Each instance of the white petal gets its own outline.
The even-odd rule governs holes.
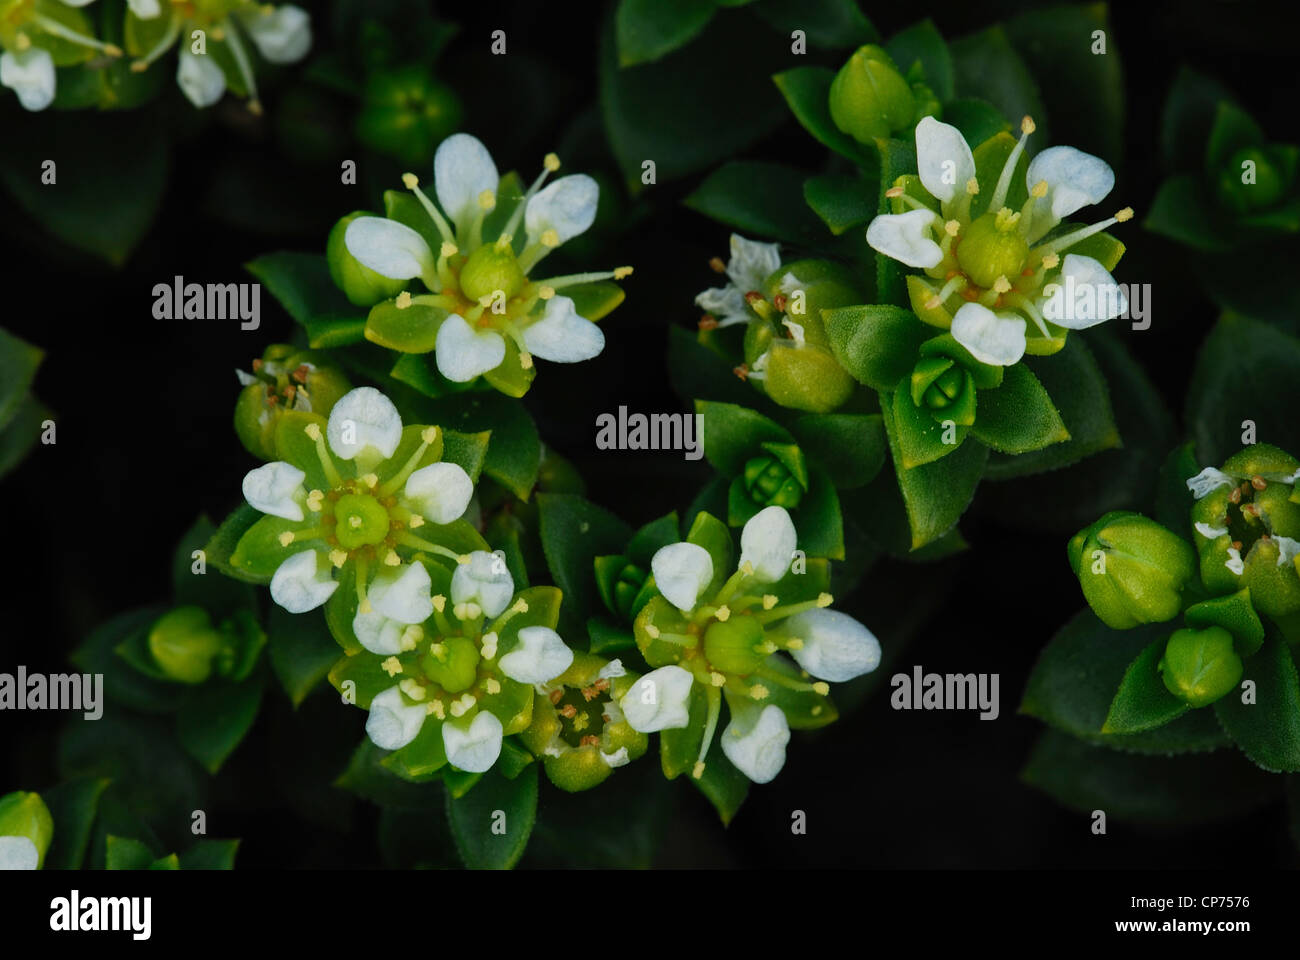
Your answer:
[[[779,245],[749,240],[733,232],[730,238],[730,260],[726,269],[727,275],[740,294],[752,291],[761,291],[764,281],[780,267]]]
[[[502,744],[503,728],[499,719],[485,710],[480,710],[468,725],[451,719],[443,724],[442,732],[445,751],[449,762],[455,767],[465,772],[480,773],[485,772],[491,768],[500,754]]]
[[[749,562],[753,568],[753,576],[761,582],[770,583],[781,579],[789,571],[791,560],[797,545],[797,536],[794,524],[785,508],[778,506],[769,506],[755,514],[742,529],[740,567]]]
[[[1048,320],[1067,329],[1078,330],[1087,328],[1122,315],[1127,309],[1127,297],[1123,290],[1100,262],[1091,257],[1068,253],[1064,258],[1059,277],[1046,285],[1038,304],[1041,313]]]
[[[625,765],[631,761],[627,747],[621,747],[612,754],[603,752],[600,753],[601,759],[612,769]]]
[[[1235,486],[1236,482],[1233,477],[1213,467],[1206,467],[1196,475],[1187,480],[1186,484],[1196,500],[1200,500],[1219,486]]]
[[[365,216],[351,221],[345,231],[344,240],[347,251],[363,265],[386,277],[394,279],[409,279],[421,276],[435,265],[432,253],[423,237],[409,226],[386,218]]]
[[[465,513],[473,493],[473,483],[464,469],[457,464],[446,462],[439,462],[420,468],[410,475],[404,489],[404,497],[408,506],[435,524],[448,524],[459,518]]]
[[[49,106],[55,96],[56,86],[56,76],[53,61],[49,52],[36,46],[21,52],[6,52],[0,55],[0,84],[14,90],[22,107],[29,111],[40,111]]]
[[[439,371],[450,380],[457,382],[467,382],[499,366],[505,358],[505,340],[493,330],[480,330],[473,328],[458,314],[450,314],[439,326],[435,340],[436,360]]]
[[[1283,536],[1273,535],[1272,540],[1278,546],[1279,554],[1276,566],[1282,566],[1291,562],[1300,552],[1300,541]]]
[[[224,74],[213,58],[207,55],[195,55],[187,49],[182,49],[179,56],[177,75],[177,83],[184,94],[195,107],[204,108],[215,104],[223,96],[226,86]]]
[[[497,555],[484,551],[473,551],[467,563],[458,565],[452,576],[450,589],[453,605],[469,602],[477,603],[488,617],[496,617],[504,611],[514,596],[514,586],[513,579],[506,565]]]
[[[615,658],[608,663],[599,670],[598,674],[598,678],[603,679],[611,679],[625,676],[627,672],[620,659]]]
[[[36,870],[39,862],[39,851],[35,844],[29,837],[21,836],[6,836],[0,838],[0,870]]]
[[[619,706],[630,726],[642,734],[684,727],[689,723],[689,703],[693,678],[689,671],[674,665],[669,665],[655,670],[641,677],[619,701]]]
[[[337,588],[338,583],[332,579],[330,563],[318,563],[320,558],[316,550],[305,550],[288,558],[281,563],[272,577],[270,587],[272,599],[289,613],[304,613],[323,605]]]
[[[928,268],[936,265],[943,260],[942,249],[930,236],[930,228],[939,218],[930,210],[912,210],[902,214],[886,214],[875,217],[868,226],[866,237],[868,244],[878,252],[911,267]]]
[[[742,292],[736,285],[729,285],[724,288],[711,288],[698,294],[695,299],[695,304],[717,319],[724,325],[741,322],[748,323],[752,318],[746,308],[746,302]]]
[[[714,577],[711,556],[703,547],[687,542],[680,542],[662,547],[652,558],[651,566],[656,585],[662,595],[678,609],[687,612],[693,610],[700,596]]]
[[[832,682],[844,682],[876,669],[881,660],[881,648],[877,639],[868,628],[847,614],[829,609],[815,609],[796,614],[783,622],[782,630],[803,641],[801,648],[789,651],[802,669],[817,678]]]
[[[782,710],[774,705],[768,705],[761,711],[756,722],[747,731],[734,720],[728,724],[721,737],[721,746],[726,757],[754,783],[766,783],[774,779],[783,767],[790,735],[788,722]]]
[[[139,19],[152,19],[160,15],[161,11],[160,0],[126,0],[130,11]]]
[[[1239,576],[1243,574],[1244,570],[1244,562],[1237,548],[1228,548],[1227,553],[1229,558],[1224,565],[1233,573]]]
[[[293,63],[303,58],[309,50],[312,39],[310,18],[306,10],[291,4],[283,4],[267,12],[257,11],[244,17],[243,22],[251,38],[261,54],[269,62],[279,64]]]
[[[399,687],[394,686],[376,695],[372,700],[366,726],[366,732],[375,745],[385,750],[397,750],[415,739],[423,725],[427,712],[424,704],[408,705],[403,699]]]
[[[1019,361],[1024,354],[1026,346],[1025,330],[1026,321],[1017,315],[1009,313],[997,313],[979,304],[967,302],[959,308],[952,321],[951,330],[952,336],[978,360],[984,363],[1001,366],[1009,366]]]
[[[393,455],[401,439],[402,425],[401,417],[393,403],[384,394],[372,387],[360,387],[350,391],[337,401],[331,411],[327,425],[327,439],[332,452],[343,459],[353,460],[367,448],[374,448],[386,460]]]
[[[302,483],[305,478],[305,472],[286,462],[276,461],[268,463],[249,472],[242,481],[242,492],[247,502],[260,512],[293,521],[301,521],[305,518],[302,506],[294,496],[302,492]]]
[[[529,352],[546,360],[569,363],[589,360],[600,354],[605,344],[604,334],[596,324],[580,316],[572,299],[564,296],[554,296],[547,302],[540,318],[523,330],[524,343]]]
[[[509,653],[502,656],[499,662],[500,669],[510,678],[525,684],[548,683],[569,668],[574,658],[573,652],[555,631],[545,626],[528,626],[518,631],[519,645]]]
[[[597,182],[587,174],[572,174],[558,179],[540,191],[529,201],[525,211],[525,226],[528,237],[533,240],[548,230],[555,230],[561,244],[586,231],[593,223],[597,212],[599,189]]]
[[[372,608],[383,616],[403,624],[420,624],[432,615],[431,580],[428,571],[422,563],[414,562],[384,569],[376,575],[367,592]]]
[[[1225,535],[1229,532],[1228,527],[1214,527],[1209,524],[1202,522],[1198,522],[1194,524],[1195,530],[1203,536],[1209,539],[1213,540]]]
[[[369,613],[358,610],[352,622],[353,632],[363,647],[369,652],[383,656],[394,655],[402,652],[402,637],[407,625],[387,617],[372,609]]]
[[[484,190],[497,191],[499,181],[497,169],[487,148],[476,138],[467,134],[457,133],[443,140],[437,149],[434,160],[435,189],[438,200],[443,209],[460,229],[473,220],[479,210],[478,199]]]
[[[967,182],[977,174],[971,150],[958,128],[926,116],[917,125],[915,133],[918,172],[923,185],[931,195],[944,202],[951,201],[958,192],[966,189]]]
[[[1114,185],[1114,173],[1110,166],[1099,158],[1069,146],[1056,146],[1041,151],[1029,163],[1026,179],[1029,190],[1043,180],[1048,183],[1048,194],[1038,201],[1035,212],[1050,210],[1052,218],[1059,221],[1086,205],[1098,203],[1109,194]]]

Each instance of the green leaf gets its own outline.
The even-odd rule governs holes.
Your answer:
[[[1187,396],[1186,422],[1190,425],[1200,464],[1220,464],[1241,448],[1245,420],[1255,424],[1257,438],[1291,451],[1300,450],[1300,420],[1286,403],[1278,402],[1280,385],[1300,383],[1300,341],[1265,324],[1229,313],[1223,316],[1201,345]]]
[[[1189,627],[1201,627],[1218,626],[1229,631],[1233,635],[1238,653],[1244,656],[1252,656],[1260,650],[1265,638],[1265,631],[1251,601],[1250,592],[1248,587],[1234,594],[1202,601],[1191,606],[1183,613]]]
[[[0,428],[6,427],[13,419],[22,404],[26,401],[38,368],[45,352],[0,327]]]
[[[334,786],[347,790],[383,807],[410,810],[425,810],[438,801],[440,790],[437,784],[416,784],[405,781],[381,764],[391,753],[374,745],[368,737],[363,738],[350,758],[346,768],[334,782]]]
[[[713,578],[702,594],[715,593],[734,570],[734,557],[731,533],[727,525],[709,513],[699,513],[695,517],[685,539],[686,541],[702,547],[709,553],[713,568]]]
[[[1038,129],[1036,136],[1038,144],[1054,142],[1047,128],[1047,113],[1030,71],[1012,45],[1002,26],[993,26],[981,32],[957,39],[949,44],[953,63],[956,93],[963,97],[977,97],[988,101],[1005,117],[1017,122],[1026,114],[1034,118]]]
[[[241,539],[263,515],[247,503],[242,504],[224,520],[204,549],[207,563],[217,568],[221,573],[239,580],[252,583],[266,583],[263,578],[251,575],[231,564],[231,559]]]
[[[576,311],[578,315],[593,322],[597,322],[609,314],[623,302],[626,295],[622,287],[611,281],[596,281],[589,283],[564,288],[564,294],[574,301]]]
[[[803,183],[807,174],[795,168],[773,163],[756,161],[730,161],[710,174],[700,186],[682,201],[691,209],[749,235],[766,237],[792,242],[814,243],[824,235],[824,227],[803,200]],[[763,203],[754,203],[754,197],[763,197]]]
[[[688,400],[703,398],[745,405],[772,405],[758,394],[755,389],[738,378],[733,372],[740,359],[739,352],[730,360],[699,341],[695,334],[679,326],[669,326],[668,372],[672,388],[677,395]]]
[[[211,773],[215,773],[248,733],[256,719],[262,696],[263,679],[259,673],[236,685],[219,681],[211,682],[198,689],[182,706],[177,717],[177,735],[183,747]]]
[[[53,416],[51,411],[33,397],[29,397],[22,401],[7,425],[0,432],[0,479],[17,467],[26,457],[35,445],[42,432],[42,423]]]
[[[697,400],[695,404],[696,411],[702,418],[704,456],[715,469],[729,477],[741,474],[748,460],[763,453],[762,443],[792,443],[794,438],[787,430],[765,416],[740,405]]]
[[[950,101],[944,104],[943,121],[957,127],[969,144],[981,144],[1010,128],[1007,121],[998,110],[986,101],[976,98],[964,98]]]
[[[755,7],[755,11],[781,34],[783,43],[788,44],[791,32],[796,29],[804,30],[810,45],[835,49],[856,46],[879,41],[879,34],[854,0],[766,0]]]
[[[1245,147],[1257,147],[1265,145],[1267,141],[1260,127],[1252,117],[1232,102],[1225,101],[1218,103],[1214,120],[1206,146],[1203,171],[1206,178],[1212,180],[1216,178],[1236,150]]]
[[[931,19],[927,18],[895,34],[886,45],[886,49],[905,76],[916,62],[923,67],[925,81],[941,102],[948,103],[954,96],[954,71],[951,56],[946,43]],[[978,144],[983,140],[967,141]],[[945,121],[948,113],[945,107]]]
[[[1079,336],[1071,336],[1062,350],[1050,356],[1025,358],[1022,362],[1034,374],[1053,402],[1069,435],[1069,440],[1015,456],[996,454],[990,458],[987,474],[990,479],[1002,479],[1044,472],[1066,466],[1094,453],[1119,446],[1121,441],[1115,422],[1105,377],[1087,344]],[[985,395],[980,394],[981,405]]]
[[[1161,145],[1164,167],[1176,170],[1186,170],[1199,163],[1203,157],[1220,101],[1232,99],[1230,93],[1219,81],[1196,72],[1184,65],[1180,67],[1170,88],[1161,122]]]
[[[333,284],[325,255],[283,251],[265,255],[245,264],[245,268],[258,279],[297,323],[305,325],[309,321],[325,315],[332,317],[356,317],[360,311],[349,303],[345,295]]]
[[[845,174],[824,174],[807,179],[803,186],[803,199],[837,237],[852,228],[864,224],[875,216],[877,207],[878,183],[866,180],[860,176]]]
[[[1070,435],[1046,390],[1025,364],[1016,364],[1006,368],[1002,385],[998,388],[978,392],[977,418],[971,432],[981,441],[994,450],[1009,454],[1026,453],[1069,440]]]
[[[295,709],[318,684],[323,681],[338,658],[339,648],[321,616],[290,614],[278,605],[271,605],[268,628],[270,661],[274,671]]]
[[[1103,625],[1090,610],[1084,609],[1068,622],[1042,650],[1028,680],[1019,712],[1035,717],[1073,737],[1127,752],[1150,754],[1171,754],[1212,750],[1226,743],[1226,738],[1208,709],[1193,711],[1166,725],[1138,733],[1106,734],[1101,731],[1130,664],[1148,647],[1167,638],[1169,625],[1148,625],[1125,631],[1115,631]]]
[[[1166,686],[1157,668],[1164,653],[1168,638],[1161,636],[1147,645],[1127,669],[1101,729],[1104,734],[1128,734],[1141,732],[1165,725],[1186,713],[1190,707],[1171,693]]]
[[[178,856],[179,868],[183,870],[233,870],[235,859],[240,843],[239,839],[201,839]]]
[[[303,323],[310,347],[320,349],[336,348],[354,345],[365,340],[366,317],[337,317],[329,315],[323,315],[308,320]]]
[[[109,783],[108,779],[81,778],[61,783],[40,794],[50,812],[54,826],[53,836],[44,861],[44,869],[71,870],[81,869],[90,838],[100,798]]]
[[[1258,653],[1245,659],[1243,681],[1253,681],[1255,685],[1255,703],[1244,703],[1241,689],[1231,691],[1214,704],[1214,710],[1225,731],[1249,758],[1263,769],[1272,772],[1300,772],[1300,687],[1295,660],[1287,643],[1276,637],[1269,637]]]
[[[466,394],[431,402],[428,408],[435,422],[447,429],[470,433],[492,431],[482,470],[521,499],[528,499],[536,481],[541,459],[541,444],[535,423],[523,405],[512,399],[493,393]]]
[[[459,799],[448,795],[446,805],[448,822],[458,851],[466,865],[473,869],[508,869],[514,866],[523,854],[536,819],[538,791],[537,765],[533,764],[511,781],[494,769],[485,774],[475,788]]]
[[[772,78],[798,122],[820,143],[861,167],[875,166],[871,150],[837,128],[829,112],[829,91],[836,72],[828,68],[819,66],[801,66],[776,74]],[[875,199],[873,195],[871,214],[875,213]]]
[[[109,835],[107,839],[106,861],[105,870],[138,870],[149,869],[155,858],[153,853],[147,845],[138,840]]]
[[[852,489],[866,485],[878,474],[884,463],[888,448],[882,417],[878,414],[808,414],[799,417],[791,426],[798,443],[810,460],[824,470],[838,489]]]
[[[909,470],[937,461],[957,450],[966,436],[969,428],[953,423],[951,435],[948,427],[933,418],[927,410],[918,407],[906,386],[901,385],[892,395],[882,394],[882,406],[889,401],[902,467]]]
[[[798,545],[808,556],[844,560],[844,545],[843,522],[839,499],[834,485],[824,473],[817,471],[811,477],[810,486],[795,513],[795,519],[798,536]]]
[[[1180,174],[1161,183],[1143,224],[1146,229],[1201,251],[1216,252],[1227,249],[1230,244],[1209,212],[1212,208],[1199,180],[1191,174]]]
[[[576,636],[581,634],[580,624],[595,610],[599,602],[594,579],[593,566],[595,557],[620,552],[632,534],[630,528],[609,511],[575,494],[541,494],[538,498],[539,534],[551,577],[564,594],[565,635]]]
[[[382,301],[370,308],[365,327],[365,338],[380,346],[408,354],[425,354],[434,351],[437,332],[442,322],[448,315],[448,311],[437,307],[413,302],[405,308],[399,308],[395,301]]]
[[[619,0],[615,23],[620,66],[625,67],[656,60],[691,41],[707,24],[718,9],[712,0]]]
[[[1197,824],[1236,817],[1276,800],[1277,786],[1266,774],[1252,768],[1233,752],[1223,751],[1203,756],[1154,757],[1129,755],[1100,748],[1049,729],[1040,738],[1020,776],[1024,781],[1083,814],[1102,809],[1110,818],[1138,823]]]
[[[206,515],[200,515],[182,537],[174,554],[172,571],[173,601],[176,605],[197,605],[207,609],[217,621],[238,609],[251,609],[255,603],[255,593],[249,585],[215,573],[206,572],[199,574],[194,572],[195,559],[192,553],[205,549],[218,532]]]
[[[928,330],[910,310],[888,305],[865,305],[828,310],[823,314],[828,336],[835,356],[848,372],[861,382],[878,391],[892,391],[904,377],[909,376],[916,361],[920,345],[928,336]]]
[[[698,778],[691,777],[691,781],[714,807],[724,826],[728,826],[748,794],[750,780],[727,760],[721,749],[719,740],[715,737],[707,755],[702,776]]]
[[[586,624],[590,652],[608,658],[612,658],[636,648],[635,637],[630,629],[617,627],[598,617],[591,617]]]
[[[458,431],[443,430],[443,461],[460,465],[474,482],[477,483],[485,461],[490,442],[490,432],[486,431],[478,433],[462,433]]]
[[[162,683],[128,667],[115,651],[124,643],[146,633],[167,608],[160,604],[127,611],[98,625],[71,656],[72,663],[84,672],[104,675],[104,692],[108,700],[146,713],[168,713],[175,710],[188,693],[187,689],[175,683]]]

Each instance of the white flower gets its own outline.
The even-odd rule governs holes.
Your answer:
[[[936,214],[926,209],[918,209],[899,214],[887,214],[876,216],[869,225],[866,237],[868,244],[877,251],[908,266],[922,268],[933,268],[943,260],[942,248],[930,237],[931,229],[940,221]]]
[[[435,258],[424,238],[413,229],[397,221],[381,217],[363,216],[350,222],[344,234],[344,243],[349,253],[364,266],[386,277],[394,279],[409,279],[422,276],[435,268]]]
[[[713,579],[713,567],[710,555],[703,547],[687,542],[680,542],[665,546],[656,552],[651,561],[651,570],[660,593],[673,605],[684,612],[693,610],[700,596]]]
[[[413,472],[407,480],[404,489],[404,504],[431,522],[437,524],[449,524],[464,515],[473,494],[473,483],[463,468],[456,464],[447,462],[439,462],[421,468]]]
[[[788,572],[797,544],[797,533],[788,512],[781,506],[769,506],[760,511],[746,523],[742,531],[740,567],[748,563],[753,567],[752,576],[760,582],[770,583],[781,579]]]
[[[518,630],[519,645],[514,649],[500,658],[499,664],[501,671],[510,678],[525,684],[538,684],[550,682],[569,668],[574,658],[573,652],[555,631],[543,626],[529,626]]]
[[[1114,186],[1114,171],[1101,159],[1069,146],[1056,146],[1044,150],[1032,159],[1028,166],[1026,180],[1030,188],[1044,180],[1048,185],[1047,194],[1037,200],[1037,211],[1049,211],[1053,221],[1058,222],[1084,206],[1098,203],[1108,195]]]
[[[339,586],[332,578],[330,564],[319,562],[321,558],[316,550],[305,550],[290,556],[279,565],[272,577],[270,587],[272,599],[290,613],[304,613],[323,605]]]
[[[1091,257],[1068,253],[1064,258],[1059,276],[1053,282],[1046,285],[1037,306],[1045,319],[1071,330],[1085,329],[1122,315],[1127,309],[1127,298],[1124,291],[1100,262]]]
[[[39,47],[31,47],[23,51],[7,51],[0,55],[0,84],[14,90],[22,107],[30,112],[44,110],[54,99],[56,88],[56,76],[53,61],[49,52]]]
[[[453,604],[457,607],[472,604],[488,617],[495,618],[506,609],[514,595],[514,581],[508,569],[498,556],[484,551],[474,551],[469,556],[469,562],[458,565],[451,579],[450,591]],[[471,612],[470,617],[478,615]]]
[[[5,836],[0,838],[0,871],[13,870],[37,870],[40,858],[37,846],[28,836]]]
[[[277,64],[293,63],[303,58],[309,50],[312,40],[310,17],[306,11],[292,4],[286,4],[273,8],[261,7],[243,15],[242,22],[261,55],[269,62]]]
[[[530,242],[544,242],[539,239],[548,231],[554,230],[557,243],[564,243],[586,231],[594,222],[598,206],[599,188],[595,180],[586,174],[575,174],[560,178],[534,195],[527,203],[525,213],[526,232]]]
[[[456,133],[443,140],[436,151],[434,161],[435,190],[440,205],[460,232],[464,232],[481,211],[479,197],[486,192],[495,195],[499,185],[499,174],[490,153],[481,141],[468,134]]]
[[[394,686],[376,695],[372,700],[366,725],[366,732],[375,745],[385,750],[396,750],[408,744],[415,739],[423,725],[427,712],[423,704],[407,705],[398,686]]]
[[[706,290],[697,295],[695,303],[719,320],[719,326],[750,322],[751,317],[746,308],[745,294],[752,292],[761,292],[765,280],[780,267],[779,245],[752,241],[734,233],[730,236],[730,258],[725,270],[729,282],[725,287]]]
[[[247,502],[260,512],[294,521],[302,521],[304,517],[302,501],[306,496],[303,487],[304,472],[291,464],[281,461],[274,461],[252,470],[245,477],[242,484],[242,492]]]
[[[674,665],[668,665],[654,670],[640,678],[619,701],[619,706],[630,726],[638,732],[647,733],[684,727],[689,723],[689,707],[693,678],[689,671]]]
[[[427,570],[421,562],[383,568],[367,588],[370,611],[357,611],[353,621],[353,631],[364,648],[375,654],[394,655],[413,648],[416,638],[407,633],[407,626],[424,623],[432,614],[431,580]]]
[[[393,403],[383,394],[371,387],[360,387],[350,391],[337,401],[330,413],[326,430],[330,449],[342,459],[353,460],[371,447],[382,459],[387,459],[393,455],[401,439],[402,421]]]
[[[1026,351],[1026,321],[1019,316],[1008,311],[996,312],[976,303],[966,303],[961,306],[953,317],[951,329],[952,336],[980,362],[1000,366],[1009,366],[1019,361]]]
[[[1221,486],[1235,486],[1236,482],[1233,477],[1213,467],[1206,467],[1196,475],[1187,480],[1186,484],[1196,500],[1202,499],[1215,489]]]
[[[223,72],[213,58],[207,55],[195,55],[186,48],[180,50],[176,79],[181,90],[195,107],[204,108],[213,105],[221,99],[226,89],[226,82]]]
[[[446,317],[438,329],[435,340],[436,360],[439,372],[452,382],[467,382],[498,367],[505,360],[506,348],[505,341],[501,334],[492,329],[480,329],[472,326],[461,316],[454,313]]]
[[[972,152],[958,128],[926,116],[916,125],[915,138],[918,171],[922,184],[931,195],[943,202],[951,202],[959,192],[965,192],[967,182],[976,176],[976,168]]]
[[[604,335],[599,326],[578,314],[573,299],[556,295],[548,301],[540,318],[523,330],[523,338],[526,348],[533,354],[546,360],[569,363],[591,359],[600,354],[605,346]]]
[[[881,646],[872,632],[855,619],[841,612],[828,609],[815,609],[798,613],[784,621],[782,628],[787,634],[802,641],[801,645],[792,647],[790,652],[801,668],[814,677],[831,682],[843,682],[875,670],[881,660]]]
[[[722,734],[721,743],[724,754],[734,766],[755,783],[768,783],[779,773],[785,763],[786,747],[791,737],[788,722],[783,711],[774,705],[767,705],[758,715],[757,720],[747,727],[733,719]]]
[[[480,710],[469,723],[459,720],[449,720],[443,724],[442,731],[445,752],[450,763],[455,767],[466,772],[481,773],[490,769],[500,754],[503,736],[503,728],[501,722],[496,716],[485,710]]]

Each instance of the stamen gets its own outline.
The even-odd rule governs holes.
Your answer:
[[[303,429],[308,437],[315,442],[317,453],[327,480],[332,487],[339,487],[342,483],[342,479],[330,456],[321,430],[318,424],[310,423]]]
[[[112,44],[105,43],[93,37],[84,35],[49,17],[39,14],[33,14],[30,22],[35,23],[44,32],[80,46],[98,50],[111,57],[121,57],[123,53],[120,47]]]
[[[722,699],[721,687],[717,685],[711,685],[706,688],[706,695],[708,703],[708,710],[705,728],[701,746],[693,772],[693,777],[698,780],[702,775],[705,765],[705,760],[715,732],[720,714]]]
[[[559,290],[569,286],[580,285],[603,280],[621,279],[631,274],[633,268],[629,266],[624,266],[611,271],[582,273],[566,275],[549,278],[542,282],[553,291]]]
[[[440,545],[431,542],[406,531],[401,531],[396,539],[401,544],[459,561],[460,555],[454,551]]]
[[[448,242],[453,241],[453,233],[451,227],[443,216],[419,187],[419,180],[413,173],[402,173],[402,180],[405,187],[412,192],[430,217],[443,239]]]
[[[1089,237],[1106,229],[1113,224],[1125,222],[1133,217],[1133,209],[1126,207],[1116,213],[1113,217],[1088,226],[1083,227],[1049,241],[1031,250],[1031,256],[1042,256],[1048,253],[1061,251]]]
[[[248,109],[255,115],[260,115],[262,110],[251,62],[243,43],[236,31],[231,30],[226,41],[249,96]]]
[[[131,63],[130,70],[137,73],[146,71],[150,65],[170,49],[176,41],[181,27],[181,19],[174,11],[170,13],[166,30],[155,45],[141,57]]]
[[[425,427],[421,434],[421,443],[408,459],[399,471],[387,480],[377,491],[380,496],[392,495],[403,486],[418,466],[421,459],[430,445],[437,439],[439,427],[435,426]]]
[[[399,293],[394,302],[394,306],[399,310],[410,308],[412,301],[411,295],[409,291],[404,290]]]
[[[934,309],[940,307],[946,301],[948,297],[964,288],[968,282],[967,278],[962,274],[957,274],[948,280],[940,290],[924,304],[929,309]]]
[[[1027,138],[1036,128],[1035,124],[1031,117],[1027,115],[1021,121],[1021,135],[1006,161],[999,177],[990,204],[990,209],[997,209],[1003,206],[1017,165],[1024,150]]]

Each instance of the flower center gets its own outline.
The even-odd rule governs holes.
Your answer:
[[[715,621],[708,626],[704,636],[704,653],[710,664],[719,672],[746,675],[753,672],[768,655],[764,648],[764,630],[753,616],[739,615],[730,617],[725,621]]]
[[[1000,277],[1017,277],[1024,268],[1029,256],[1029,246],[1017,227],[1020,215],[1004,207],[996,212],[985,213],[973,222],[962,237],[956,252],[958,263],[969,278],[977,285],[986,288],[992,288]]]
[[[600,740],[605,723],[604,707],[608,701],[596,687],[581,689],[566,686],[551,695],[560,723],[559,737],[574,749]]]
[[[516,296],[525,284],[525,276],[511,248],[498,244],[485,244],[472,252],[462,267],[459,279],[461,291],[470,300],[481,301],[485,298],[504,296],[507,301]]]
[[[390,518],[387,510],[371,494],[349,493],[340,497],[335,506],[336,529],[335,535],[340,545],[347,550],[354,550],[363,546],[372,546],[383,542],[390,529]]]

